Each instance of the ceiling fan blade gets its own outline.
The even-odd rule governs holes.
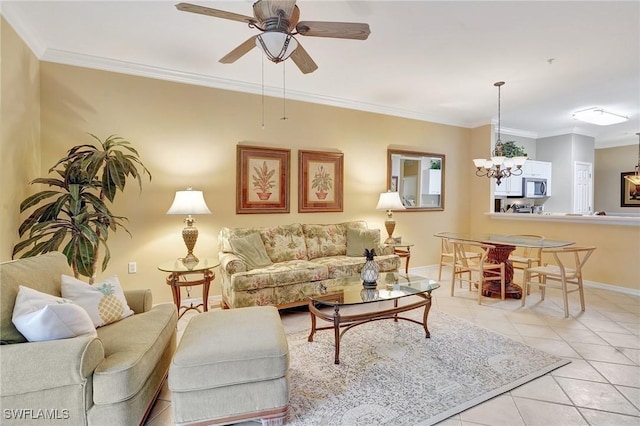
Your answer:
[[[300,10],[297,5],[296,5],[294,9],[290,18],[289,17],[290,24],[289,31],[292,33],[299,21],[300,17]]]
[[[256,18],[234,13],[210,8],[192,4],[186,3],[180,3],[176,4],[176,8],[181,11],[196,13],[210,16],[220,18],[243,22],[248,23],[256,23]]]
[[[350,39],[364,40],[368,38],[370,31],[369,25],[365,23],[324,22],[320,21],[302,21],[297,24],[296,28],[299,34],[306,36],[324,37]]]
[[[294,11],[295,5],[295,0],[259,0],[254,3],[253,8],[255,17],[262,22],[266,19],[272,17],[278,17],[280,9],[284,14],[284,18],[289,20]]]
[[[306,74],[315,71],[318,67],[317,65],[302,46],[300,43],[297,47],[293,52],[290,57],[302,73]]]
[[[256,42],[255,40],[257,36],[253,36],[248,39],[219,60],[220,63],[228,64],[234,62],[247,53],[255,47],[256,47]]]

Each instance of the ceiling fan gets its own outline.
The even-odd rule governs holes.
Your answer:
[[[363,23],[329,22],[317,21],[299,21],[300,11],[294,0],[258,0],[253,5],[253,17],[187,3],[180,3],[175,6],[179,10],[247,23],[249,27],[258,29],[261,33],[251,37],[220,59],[220,63],[233,63],[256,46],[260,46],[269,59],[276,63],[281,62],[290,57],[302,73],[311,73],[319,67],[294,37],[296,35],[335,38],[363,40],[367,39],[370,32],[369,24]]]

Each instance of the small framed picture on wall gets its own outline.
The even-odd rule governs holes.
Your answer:
[[[640,185],[635,184],[626,178],[626,176],[634,176],[636,172],[622,172],[621,175],[621,207],[640,207]]]
[[[343,212],[343,153],[335,152],[324,152],[300,150],[299,154],[298,205],[298,212]]]
[[[289,213],[290,187],[290,149],[285,149],[238,145],[237,152],[236,213],[240,214],[247,213]]]

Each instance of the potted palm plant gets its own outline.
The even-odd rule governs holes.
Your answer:
[[[316,195],[321,200],[325,199],[329,191],[332,187],[332,178],[329,172],[321,165],[320,165],[318,169],[314,174],[311,185],[312,188],[317,190]]]
[[[261,167],[254,167],[254,172],[255,172],[252,176],[252,184],[260,200],[268,200],[272,193],[270,191],[275,185],[275,181],[273,178],[276,170],[274,169],[269,170],[266,160]]]
[[[142,175],[147,174],[151,181],[151,174],[141,161],[138,153],[126,139],[113,135],[103,141],[91,134],[98,144],[85,144],[74,146],[48,171],[55,176],[35,179],[30,184],[43,184],[51,188],[36,193],[23,200],[20,206],[20,213],[35,208],[19,227],[19,236],[24,239],[13,247],[13,257],[22,252],[22,257],[28,257],[62,249],[77,279],[80,275],[88,277],[91,284],[97,275],[101,257],[101,271],[105,270],[110,259],[110,253],[107,243],[109,232],[121,228],[131,235],[124,225],[127,218],[113,214],[108,205],[113,203],[118,191],[123,191],[129,178],[135,178],[142,190]],[[104,254],[99,253],[104,245]]]

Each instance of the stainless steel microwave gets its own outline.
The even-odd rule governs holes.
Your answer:
[[[547,196],[547,179],[541,178],[528,178],[524,177],[523,180],[523,196],[526,198],[542,198]]]

